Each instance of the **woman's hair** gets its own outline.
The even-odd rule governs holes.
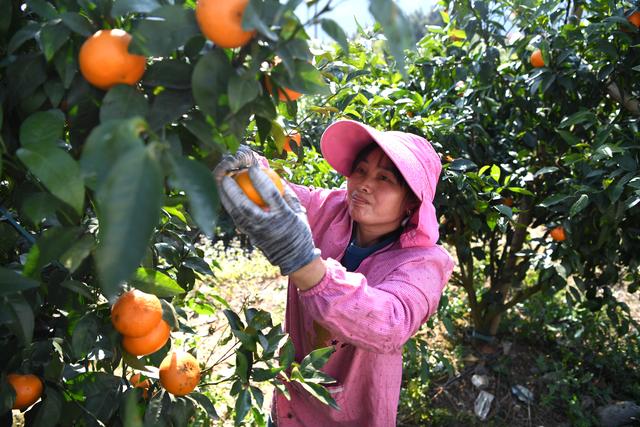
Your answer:
[[[363,148],[357,155],[352,165],[351,169],[351,173],[353,173],[360,162],[365,160],[369,154],[377,148],[381,149],[376,143],[371,143]],[[407,188],[410,189],[405,179],[402,175],[397,167],[394,164],[392,171],[394,175],[403,188]]]

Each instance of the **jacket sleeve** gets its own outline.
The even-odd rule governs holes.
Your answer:
[[[340,340],[372,352],[381,353],[392,353],[401,351],[402,347],[427,319],[436,311],[443,288],[450,276],[452,265],[448,257],[437,257],[431,260],[417,259],[403,263],[388,274],[383,282],[374,287],[368,285],[366,277],[362,274],[348,272],[337,260],[330,259],[326,260],[327,272],[319,284],[309,290],[298,292],[302,305],[312,318],[328,329]]]

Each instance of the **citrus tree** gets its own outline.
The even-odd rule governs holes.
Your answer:
[[[449,245],[458,262],[451,283],[466,291],[476,338],[491,341],[498,332],[502,315],[517,304],[525,303],[532,295],[567,290],[568,304],[582,304],[595,311],[605,309],[620,333],[626,333],[631,322],[628,307],[612,297],[612,286],[623,283],[631,293],[638,289],[640,182],[638,142],[638,86],[636,77],[640,64],[636,5],[608,2],[511,1],[483,2],[452,1],[440,3],[443,25],[427,25],[427,34],[418,42],[416,51],[408,54],[407,78],[402,75],[377,32],[365,33],[351,45],[348,53],[339,51],[324,57],[336,91],[327,101],[339,114],[323,109],[311,113],[303,134],[315,134],[327,120],[326,115],[345,116],[382,128],[411,131],[426,136],[442,154],[444,168],[435,204],[441,217],[441,239]]]
[[[205,314],[212,310],[196,287],[197,279],[215,274],[198,244],[203,236],[215,240],[220,210],[211,170],[221,156],[249,138],[269,157],[280,155],[289,138],[285,123],[296,118],[300,96],[332,93],[310,50],[305,24],[319,24],[346,49],[346,35],[335,22],[321,16],[332,7],[325,1],[308,23],[301,22],[293,11],[302,1],[252,0],[213,0],[168,2],[152,0],[56,0],[0,1],[0,174],[0,347],[0,415],[10,420],[12,408],[26,410],[27,425],[185,425],[196,422],[206,424],[216,417],[212,387],[199,380],[210,376],[214,366],[200,366],[190,353],[198,342],[183,306]],[[329,349],[318,350],[301,360],[295,357],[292,343],[267,312],[249,307],[239,314],[218,297],[225,310],[235,357],[235,371],[228,378],[235,401],[235,423],[240,425],[249,413],[256,425],[265,425],[262,390],[255,385],[266,380],[285,393],[283,381],[297,381],[326,404],[335,404],[320,383],[328,379],[317,370],[331,354]],[[402,61],[402,48],[412,39],[393,3],[387,0],[371,0],[371,10],[386,29],[392,50]],[[171,331],[180,331],[185,339],[172,338]]]

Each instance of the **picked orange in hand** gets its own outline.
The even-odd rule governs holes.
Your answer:
[[[251,201],[262,208],[266,208],[267,205],[253,185],[249,175],[249,170],[243,170],[232,176],[246,195]],[[262,168],[263,172],[265,172],[276,186],[282,195],[284,192],[284,187],[281,179],[273,169]]]

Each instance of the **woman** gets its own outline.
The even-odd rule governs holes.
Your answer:
[[[438,245],[438,224],[432,202],[441,169],[440,159],[426,139],[412,134],[394,131],[382,132],[357,122],[344,120],[330,125],[321,137],[321,148],[324,158],[340,173],[347,177],[347,189],[317,189],[288,184],[282,197],[266,175],[257,166],[260,159],[245,147],[222,161],[215,170],[222,202],[236,224],[283,274],[290,276],[285,326],[293,341],[298,362],[315,348],[331,345],[336,349],[322,370],[338,381],[327,388],[340,407],[335,410],[321,403],[295,384],[287,384],[291,401],[278,392],[274,398],[272,415],[277,426],[395,426],[402,374],[402,349],[404,344],[437,309],[441,293],[452,271],[453,263],[448,253]],[[228,173],[233,170],[248,167],[255,187],[270,207],[266,211],[251,203]]]

